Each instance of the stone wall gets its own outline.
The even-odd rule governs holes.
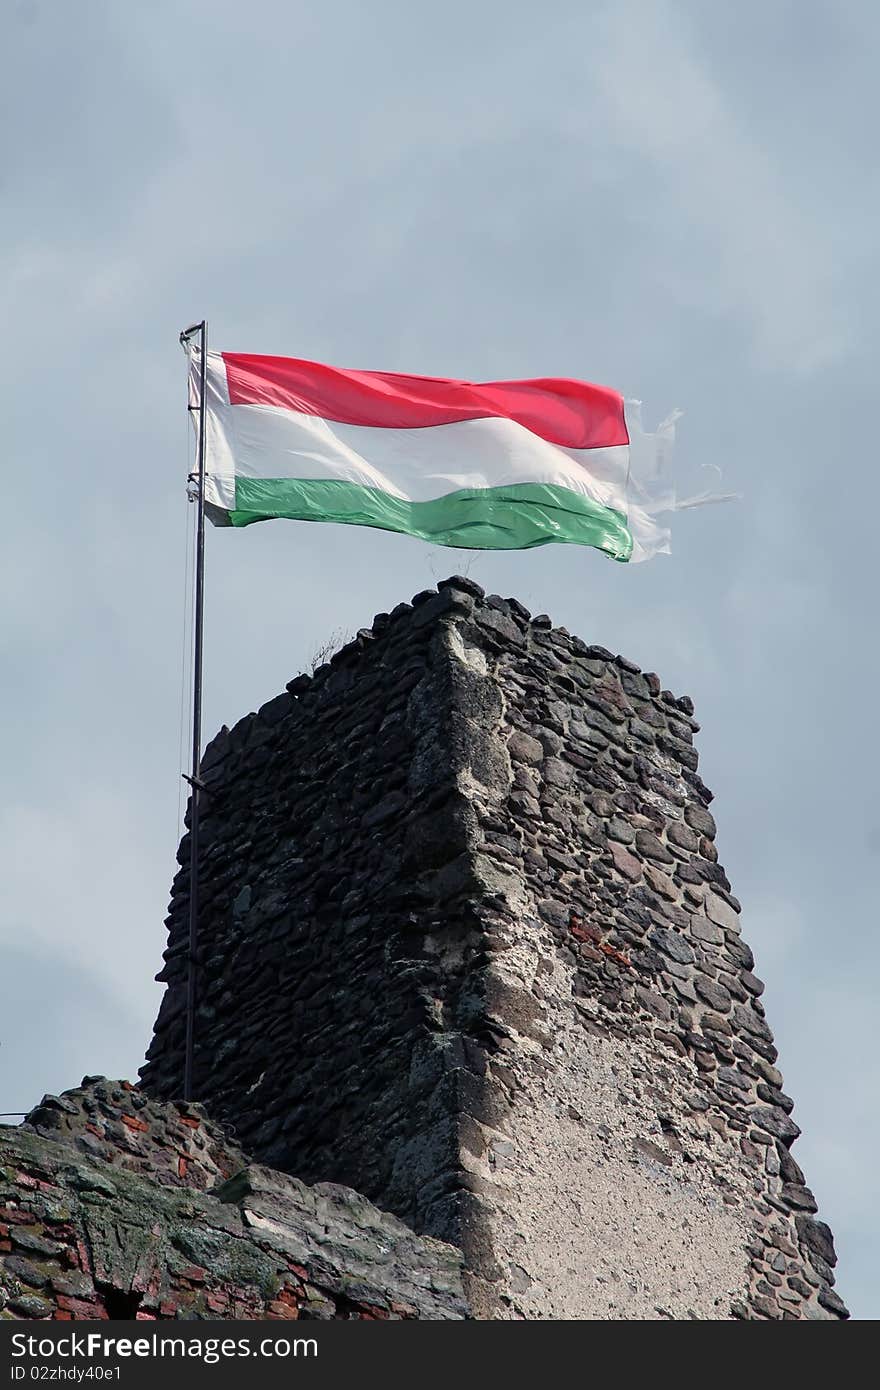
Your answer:
[[[0,1127],[0,1319],[54,1320],[275,1319],[460,1319],[465,1313],[458,1250],[421,1237],[350,1190],[327,1183],[309,1188],[292,1177],[250,1164],[208,1119],[201,1107],[153,1103],[129,1084],[88,1077],[82,1087],[44,1100],[22,1127]]]
[[[789,1148],[797,1134],[731,887],[717,860],[709,793],[698,776],[691,702],[662,690],[658,678],[458,578],[377,619],[326,666],[216,739],[207,751],[196,1085],[201,1099],[256,1157],[309,1181],[331,1178],[357,1188],[416,1228],[463,1248],[469,1299],[476,1316],[544,1318],[835,1318],[846,1313],[833,1288],[834,1245]],[[147,1091],[168,1098],[180,1093],[188,887],[185,867],[174,881],[164,979],[169,982],[142,1080]]]

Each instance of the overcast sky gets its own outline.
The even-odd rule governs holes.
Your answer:
[[[618,0],[574,3],[239,0],[7,0],[2,7],[0,309],[7,508],[3,540],[4,765],[0,1110],[24,1109],[89,1072],[134,1076],[150,1036],[179,821],[180,680],[189,446],[181,327],[206,315],[214,348],[311,357],[340,365],[475,378],[578,375],[643,398],[647,423],[681,406],[677,459],[684,479],[743,493],[742,502],[677,515],[672,556],[628,568],[578,546],[477,557],[469,570],[479,582],[626,656],[696,700],[702,777],[715,790],[720,854],[738,894],[803,1137],[795,1150],[839,1243],[839,1289],[858,1317],[880,1316],[875,1159],[878,1144],[876,879],[880,846],[877,786],[876,375],[880,9],[869,0]],[[330,630],[351,630],[466,563],[460,554],[377,531],[280,523],[209,534],[205,733],[257,707],[304,667]]]

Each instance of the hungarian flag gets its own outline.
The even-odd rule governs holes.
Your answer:
[[[206,512],[213,524],[239,527],[274,518],[364,525],[407,534],[440,545],[472,549],[520,549],[556,542],[594,546],[617,561],[637,561],[669,548],[669,534],[655,515],[674,504],[665,480],[673,430],[671,419],[654,434],[642,433],[637,403],[606,387],[564,378],[479,382],[335,368],[296,358],[208,352],[206,376]],[[200,349],[190,348],[190,405],[200,406]]]

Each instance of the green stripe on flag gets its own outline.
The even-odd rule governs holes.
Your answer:
[[[340,480],[262,479],[236,477],[236,507],[227,514],[230,525],[240,527],[275,518],[363,525],[411,535],[435,544],[466,549],[522,549],[555,542],[594,546],[618,561],[629,561],[634,544],[623,514],[561,486],[535,483],[456,491],[435,499],[413,503],[379,490]]]

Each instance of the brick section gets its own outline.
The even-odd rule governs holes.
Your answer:
[[[203,1172],[191,1189],[173,1182],[160,1153],[166,1135],[179,1127],[176,1108],[149,1103],[138,1112],[144,1126],[134,1131],[146,1148],[132,1167],[127,1149],[111,1146],[101,1160],[79,1148],[74,1128],[60,1143],[28,1128],[0,1128],[0,1211],[8,1237],[0,1247],[0,1318],[54,1320],[215,1318],[228,1319],[457,1319],[465,1315],[458,1250],[419,1236],[354,1193],[330,1183],[311,1189],[291,1177],[253,1166],[236,1166],[234,1174],[205,1191]],[[111,1121],[112,1095],[139,1096],[104,1081],[49,1100],[82,1106],[92,1098],[108,1123],[128,1132],[121,1117]],[[211,1127],[215,1159],[220,1149],[217,1132]],[[160,1179],[149,1174],[151,1156]]]
[[[241,1149],[212,1123],[201,1105],[156,1103],[129,1082],[115,1082],[101,1076],[85,1077],[81,1086],[58,1096],[47,1095],[25,1119],[24,1127],[46,1137],[74,1144],[81,1154],[148,1177],[163,1185],[207,1189],[243,1168],[247,1160]]]

